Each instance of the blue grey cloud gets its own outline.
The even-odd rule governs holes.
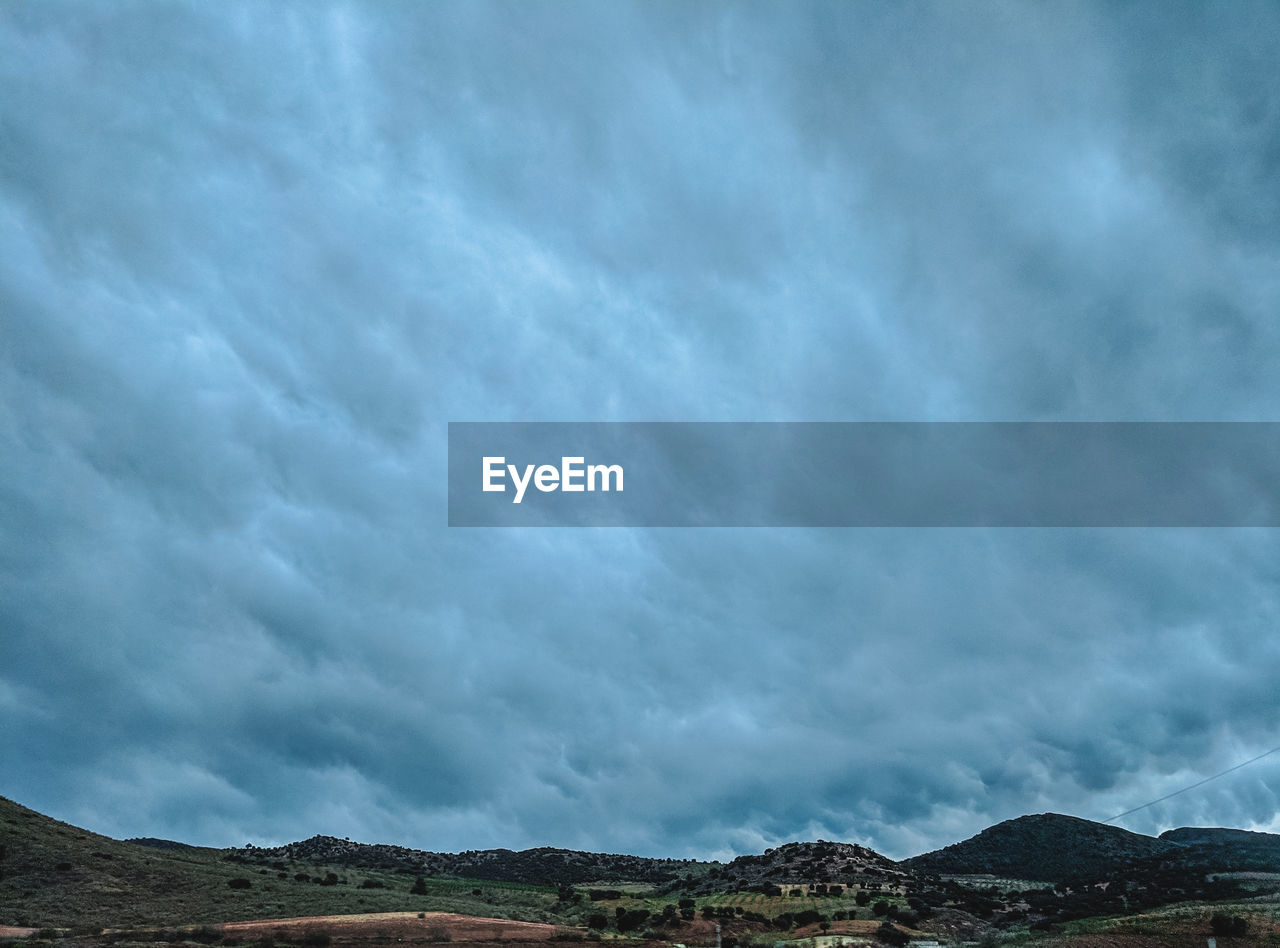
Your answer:
[[[97,830],[220,845],[295,839],[319,832],[440,849],[549,844],[649,854],[730,855],[798,837],[847,838],[900,857],[955,841],[996,820],[1046,809],[1104,819],[1274,746],[1278,552],[1268,530],[448,530],[445,428],[449,420],[1276,420],[1280,343],[1272,316],[1279,278],[1277,12],[1271,5],[801,5],[504,3],[247,5],[6,3],[0,15],[0,737],[6,796]],[[1125,819],[1142,832],[1190,822],[1280,828],[1274,758]]]

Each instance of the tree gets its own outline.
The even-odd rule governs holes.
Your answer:
[[[884,922],[876,932],[876,939],[898,948],[903,948],[909,944],[910,938],[906,932],[897,928],[889,922]]]
[[[410,894],[419,895],[428,895],[428,889],[424,877],[420,875],[415,878],[414,884],[410,890]]]

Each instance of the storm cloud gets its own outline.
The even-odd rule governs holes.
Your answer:
[[[846,4],[344,3],[208,4],[15,2],[0,11],[0,793],[108,835],[169,837],[211,845],[282,842],[319,832],[439,850],[545,844],[653,855],[724,856],[799,838],[849,839],[899,858],[949,843],[1000,819],[1048,809],[1103,820],[1276,746],[1280,549],[1269,529],[455,530],[445,526],[448,421],[1280,420],[1280,12],[1271,4]],[[1121,821],[1144,833],[1190,823],[1280,829],[1280,760],[1270,758]]]

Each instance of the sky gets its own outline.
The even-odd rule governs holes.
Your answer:
[[[849,840],[898,859],[955,842],[1003,819],[1050,810],[1103,821],[1280,745],[1280,535],[1269,529],[448,528],[447,423],[466,421],[1280,421],[1280,8],[1268,3],[211,3],[9,1],[0,19],[0,795],[94,831],[219,846],[280,843],[320,833],[441,851],[542,846],[719,859],[798,839]],[[1280,830],[1280,754],[1119,820],[1139,833],[1197,824]]]

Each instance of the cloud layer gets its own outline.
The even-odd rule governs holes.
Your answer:
[[[0,9],[0,737],[5,796],[101,831],[221,845],[277,842],[321,832],[441,850],[547,844],[658,855],[730,855],[801,837],[848,838],[900,857],[952,842],[996,820],[1047,809],[1104,819],[1280,744],[1275,727],[1279,553],[1268,530],[451,530],[445,527],[445,423],[458,420],[1280,420],[1280,79],[1275,6],[804,5],[520,3],[207,5],[14,3]],[[1280,829],[1279,762],[1271,758],[1123,821],[1140,832],[1198,823]]]

